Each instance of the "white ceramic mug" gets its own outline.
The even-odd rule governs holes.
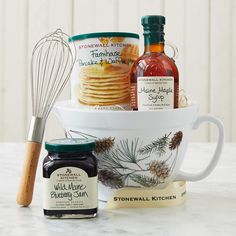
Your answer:
[[[74,137],[95,138],[98,142],[98,148],[96,154],[99,161],[99,172],[100,188],[99,195],[101,200],[107,200],[108,198],[115,189],[125,187],[147,187],[164,188],[169,182],[177,180],[194,181],[201,180],[210,174],[215,167],[221,154],[224,140],[224,130],[222,122],[216,118],[210,115],[198,115],[198,104],[192,104],[188,107],[184,108],[166,110],[150,111],[112,111],[80,110],[72,106],[69,101],[56,103],[54,110],[63,124],[68,136]],[[191,173],[183,172],[181,168],[189,139],[192,129],[196,129],[204,122],[209,122],[215,124],[218,130],[218,137],[217,146],[210,162],[200,173]]]

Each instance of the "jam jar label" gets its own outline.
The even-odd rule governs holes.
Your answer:
[[[138,77],[137,86],[137,94],[138,106],[138,110],[143,111],[162,109],[169,109],[174,108],[174,77],[164,76],[148,76],[144,77]]]
[[[75,167],[63,167],[56,170],[51,174],[50,178],[43,178],[43,188],[44,192],[43,197],[43,208],[47,210],[67,210],[92,209],[97,208],[98,204],[97,176],[95,177],[88,177],[87,173],[83,170],[79,168]]]

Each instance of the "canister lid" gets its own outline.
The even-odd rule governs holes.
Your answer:
[[[95,147],[95,140],[91,139],[72,138],[64,138],[62,139],[56,139],[46,142],[45,143],[45,149],[49,151],[50,152],[78,152],[93,151]]]
[[[80,40],[82,40],[92,38],[109,37],[121,37],[134,38],[139,39],[139,35],[134,33],[126,32],[97,32],[95,33],[91,33],[75,35],[69,38],[69,42]]]

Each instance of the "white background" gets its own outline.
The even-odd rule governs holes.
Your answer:
[[[192,99],[200,103],[202,113],[211,113],[222,119],[226,127],[226,141],[236,141],[236,0],[231,0],[0,0],[0,141],[22,141],[26,139],[31,112],[31,105],[29,85],[29,69],[31,53],[34,44],[45,34],[54,30],[59,27],[70,35],[81,33],[101,31],[128,31],[142,34],[142,28],[140,24],[140,16],[147,14],[162,14],[166,16],[166,39],[176,45],[179,49],[179,56],[177,63],[180,73],[181,85]],[[51,113],[46,129],[46,139],[62,137],[63,131],[56,117]],[[197,141],[210,141],[215,140],[215,128],[204,124],[199,130],[193,133],[192,140]],[[69,83],[60,99],[70,99]],[[144,41],[141,36],[141,46]]]

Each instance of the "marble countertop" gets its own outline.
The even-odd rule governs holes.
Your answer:
[[[101,203],[98,218],[92,219],[74,220],[70,219],[58,220],[51,220],[44,218],[42,210],[41,177],[41,165],[38,169],[33,202],[31,206],[27,208],[23,208],[16,205],[15,199],[23,160],[24,144],[8,143],[0,143],[0,150],[1,165],[0,178],[1,190],[0,195],[0,236],[46,236],[77,235],[84,236],[91,235],[95,236],[114,235],[138,235],[179,236],[210,235],[219,236],[236,235],[236,144],[226,144],[220,162],[212,174],[202,181],[187,184],[187,200],[185,204],[180,206],[169,208],[143,209],[122,209],[104,210]],[[215,146],[214,144],[202,143],[192,143],[189,146],[183,168],[194,172],[205,166]],[[41,162],[43,157],[42,153]]]

